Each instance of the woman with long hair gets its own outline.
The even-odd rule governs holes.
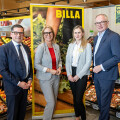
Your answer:
[[[91,46],[84,38],[84,29],[79,25],[78,25],[74,27],[73,32],[73,39],[72,43],[69,44],[66,57],[66,68],[68,79],[70,83],[70,85],[72,92],[73,96],[74,108],[75,112],[76,120],[80,120],[80,116],[82,120],[86,120],[86,113],[85,106],[83,102],[83,98],[85,90],[86,90],[87,82],[87,77],[90,73],[90,70],[89,70],[91,63],[92,57],[92,53]]]
[[[61,58],[59,46],[55,42],[55,35],[52,27],[50,26],[45,26],[42,32],[42,37],[43,41],[37,48],[35,55],[35,62],[34,64],[37,71],[36,72],[36,76],[39,80],[41,89],[42,89],[45,99],[47,103],[45,109],[44,108],[44,113],[43,120],[51,120],[53,115],[54,110],[57,98],[59,85],[59,80],[60,80],[59,76],[61,72],[62,63]]]

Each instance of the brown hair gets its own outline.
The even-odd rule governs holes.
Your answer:
[[[56,42],[55,39],[55,34],[53,28],[50,26],[47,25],[43,28],[42,33],[42,42],[45,42],[44,36],[44,32],[46,28],[52,29],[51,30],[51,31],[53,34],[53,38],[52,42],[55,43]]]
[[[20,24],[16,24],[11,27],[11,32],[13,32],[14,28],[22,28],[23,29],[23,33],[24,31],[23,25],[22,27]]]
[[[83,26],[78,25],[73,28],[73,33],[72,31],[73,38],[72,42],[75,42],[76,41],[74,37],[74,30],[79,28],[82,32],[83,33],[85,33],[83,28],[81,27]],[[84,36],[82,36],[81,42],[81,46],[83,49],[86,48],[87,42],[88,41],[84,39]]]

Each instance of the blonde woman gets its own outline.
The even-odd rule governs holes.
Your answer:
[[[84,29],[79,25],[78,25],[74,27],[73,32],[73,39],[72,43],[70,43],[67,51],[66,60],[66,68],[68,79],[70,83],[70,85],[72,92],[73,96],[74,108],[75,112],[76,120],[80,120],[80,116],[82,120],[86,120],[86,114],[85,107],[83,101],[83,96],[86,89],[87,81],[87,75],[91,74],[89,69],[91,64],[92,54],[91,46],[88,42],[87,44],[87,40],[84,39]]]
[[[37,71],[36,73],[36,77],[39,79],[40,85],[44,95],[46,101],[47,103],[44,112],[43,120],[51,120],[52,118],[58,93],[59,83],[59,76],[61,72],[61,69],[62,65],[60,51],[59,47],[55,42],[55,35],[53,30],[52,27],[46,25],[42,32],[42,35],[43,41],[37,48],[35,55],[35,67]]]

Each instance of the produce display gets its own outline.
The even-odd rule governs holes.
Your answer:
[[[96,102],[97,100],[96,94],[95,87],[96,86],[92,85],[85,91],[85,99],[92,102]]]
[[[2,114],[7,112],[6,100],[6,96],[4,90],[1,90],[0,88],[0,115],[2,115]],[[31,84],[29,91],[28,89],[28,94],[27,99],[28,105],[31,104],[32,100],[32,86]]]
[[[6,113],[7,109],[7,108],[5,104],[1,99],[0,102],[0,114]]]
[[[109,105],[113,108],[119,109],[118,108],[118,106],[120,111],[120,93],[113,93],[112,96],[111,105]]]
[[[11,38],[2,37],[1,40],[2,40],[4,44],[9,43],[11,40]]]
[[[91,85],[91,81],[87,81],[87,87],[85,88],[87,88]]]
[[[0,75],[0,79],[2,79],[2,75]]]
[[[23,43],[29,47],[31,51],[31,37],[24,37]]]
[[[38,14],[36,18],[33,19],[33,38],[34,44],[33,42],[34,46],[34,49],[39,45],[41,41],[42,31],[42,30],[45,25],[46,20],[40,15],[42,14]]]
[[[23,42],[23,43],[29,47],[31,51],[31,37],[24,37]],[[10,42],[12,39],[7,37],[6,39],[6,37],[2,37],[0,40],[0,45],[2,45]]]
[[[28,89],[28,94],[27,98],[28,102],[32,102],[32,86],[31,84],[29,91]]]
[[[0,97],[5,103],[6,101],[6,96],[4,91],[0,90]]]
[[[2,40],[0,38],[0,46],[4,44]]]

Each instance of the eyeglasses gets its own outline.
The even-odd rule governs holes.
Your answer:
[[[100,22],[96,22],[95,25],[100,25],[101,24],[102,25],[106,23],[107,22],[109,21],[102,21]]]
[[[19,35],[17,34],[22,35],[25,33],[23,32],[11,32],[15,34],[13,35]]]
[[[53,34],[53,32],[44,32],[43,34],[46,36]]]

